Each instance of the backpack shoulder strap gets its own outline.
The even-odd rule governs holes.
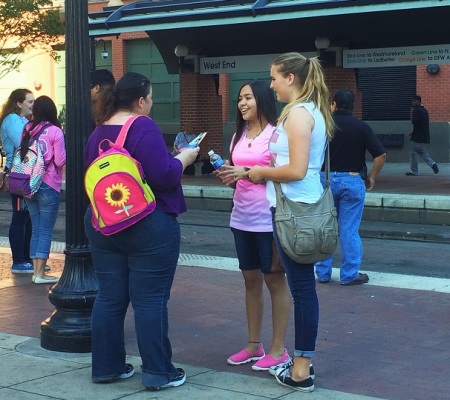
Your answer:
[[[30,144],[38,140],[40,136],[48,127],[52,126],[52,124],[50,123],[46,123],[40,130],[33,138],[31,138]]]
[[[115,146],[122,147],[124,145],[127,135],[129,129],[135,120],[143,116],[139,115],[136,115],[129,118],[128,119],[122,127],[116,140],[114,144]]]

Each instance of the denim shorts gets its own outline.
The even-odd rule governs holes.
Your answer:
[[[239,262],[239,268],[242,270],[251,270],[260,269],[262,273],[270,273],[272,264],[272,252],[273,232],[250,232],[232,228],[231,229],[234,236],[236,250]]]

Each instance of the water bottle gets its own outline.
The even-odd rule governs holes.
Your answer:
[[[220,170],[220,169],[225,163],[221,156],[217,154],[212,150],[211,149],[208,153],[208,154],[210,157],[210,162],[214,169],[216,170]]]

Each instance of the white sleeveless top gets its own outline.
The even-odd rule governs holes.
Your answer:
[[[326,140],[326,126],[324,117],[320,111],[313,102],[296,104],[295,108],[299,107],[303,107],[310,113],[314,120],[314,127],[311,136],[311,142],[307,172],[304,179],[280,184],[284,194],[290,199],[297,202],[312,203],[317,202],[323,191],[323,187],[320,181],[320,173],[324,160]],[[285,130],[283,121],[277,128],[269,144],[269,147],[274,165],[276,167],[289,164],[289,157],[288,138]],[[276,196],[274,187],[272,182],[268,181],[266,187],[266,194],[271,207],[276,207]]]

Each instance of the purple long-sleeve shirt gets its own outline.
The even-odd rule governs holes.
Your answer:
[[[124,146],[129,151],[131,155],[141,163],[146,179],[153,191],[156,198],[156,207],[164,212],[171,213],[178,215],[186,211],[186,205],[181,184],[181,178],[183,171],[182,163],[171,154],[167,148],[162,134],[160,130],[153,120],[149,118],[138,118],[133,124],[129,130]],[[99,155],[99,144],[102,140],[107,139],[114,143],[121,129],[121,125],[100,125],[92,133],[87,142],[84,153],[85,162],[87,166],[95,160]],[[109,148],[107,144],[103,144],[101,149],[106,150]]]

